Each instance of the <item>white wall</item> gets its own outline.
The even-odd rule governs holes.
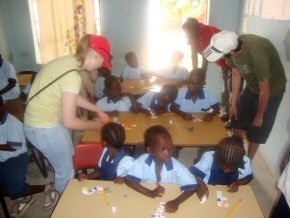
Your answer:
[[[259,150],[268,164],[270,168],[276,176],[279,175],[279,165],[284,151],[286,147],[290,140],[290,102],[290,86],[289,88],[290,74],[290,20],[282,20],[266,19],[260,16],[250,16],[245,14],[243,9],[241,15],[240,32],[251,33],[266,37],[266,38],[270,39],[277,49],[283,64],[284,68],[286,72],[286,76],[288,81],[286,87],[286,91],[278,112],[274,127],[266,144],[265,145],[261,145]],[[288,51],[288,56],[286,56],[286,48]],[[275,7],[271,10],[275,13]],[[244,3],[240,6],[244,8]],[[261,0],[261,5],[263,2]],[[285,43],[287,40],[287,44]]]
[[[115,75],[120,75],[126,64],[124,56],[128,51],[135,51],[142,65],[146,66],[148,62],[148,16],[148,1],[146,0],[101,0],[100,3],[100,8],[102,20],[102,34],[108,37],[111,44],[113,55],[113,69],[112,73]]]

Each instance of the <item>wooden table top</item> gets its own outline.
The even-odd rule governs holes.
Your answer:
[[[179,80],[161,79],[145,79],[141,80],[124,80],[121,84],[122,92],[128,92],[134,95],[141,94],[142,94],[148,91],[159,92],[161,88],[164,84],[172,84],[178,86],[176,87],[181,87],[182,85],[180,81]]]
[[[109,118],[113,121],[121,123],[125,127],[126,137],[125,144],[130,145],[134,145],[139,144],[144,142],[143,136],[146,129],[154,125],[161,125],[168,129],[172,137],[174,145],[183,147],[188,146],[211,146],[215,145],[222,139],[227,136],[226,130],[219,116],[215,116],[212,121],[206,122],[207,121],[195,122],[191,121],[186,121],[181,117],[173,113],[164,114],[154,119],[146,116],[142,113],[124,112],[120,112],[117,118]],[[83,136],[81,140],[82,143],[100,143],[100,131],[85,131]],[[196,115],[200,117],[205,114],[200,113]]]
[[[161,197],[153,199],[143,195],[126,186],[125,184],[121,185],[115,184],[111,181],[89,180],[80,182],[75,179],[70,181],[60,199],[51,217],[54,218],[108,218],[112,217],[129,218],[149,218],[152,214],[156,212],[160,202],[166,202],[175,198],[180,195],[181,191],[178,185],[168,184],[161,184],[165,189],[165,194]],[[225,186],[209,186],[209,197],[204,204],[200,204],[198,198],[195,194],[180,205],[176,213],[171,214],[167,213],[162,214],[167,218],[191,218],[195,217],[212,218],[225,218],[241,198],[241,201],[232,213],[230,217],[237,218],[264,218],[252,190],[248,184],[244,186],[240,186],[238,192],[234,193],[228,193]],[[89,196],[82,193],[82,187],[90,188],[97,185],[105,188],[107,187],[112,191],[104,196],[104,194],[95,192]],[[217,207],[217,191],[221,191],[224,198],[225,196],[230,207]],[[143,184],[147,187],[151,189],[156,185],[153,184]],[[116,211],[114,214],[111,207],[115,207]],[[107,197],[108,204],[105,202]]]

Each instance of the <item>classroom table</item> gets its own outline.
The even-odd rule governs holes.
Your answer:
[[[160,202],[166,202],[175,198],[180,195],[181,191],[178,185],[168,184],[161,184],[165,189],[165,193],[162,197],[150,198],[141,194],[126,186],[125,184],[121,185],[115,184],[111,181],[89,180],[80,182],[75,179],[70,181],[60,199],[51,217],[54,218],[89,218],[93,217],[104,218],[116,217],[125,218],[150,218],[152,214],[156,212]],[[228,193],[225,186],[209,186],[209,198],[202,205],[195,194],[180,205],[176,213],[162,213],[167,218],[191,218],[195,217],[200,218],[224,218],[232,211],[230,217],[237,218],[262,218],[263,216],[252,190],[249,185],[239,186],[239,191],[235,193]],[[109,193],[104,194],[95,192],[89,196],[82,193],[82,187],[90,188],[97,185],[108,189]],[[222,196],[227,198],[228,207],[221,207],[217,206],[217,195],[216,191],[222,191]],[[155,184],[143,184],[150,189],[154,188]],[[242,199],[236,208],[235,206],[240,199]],[[113,211],[115,206],[115,214]],[[231,210],[235,207],[233,211]]]
[[[173,143],[176,146],[184,147],[197,146],[213,146],[217,144],[220,140],[227,136],[227,132],[223,124],[223,123],[218,115],[214,116],[212,121],[201,121],[193,122],[193,120],[187,121],[178,115],[173,113],[169,113],[163,114],[157,117],[158,118],[153,118],[146,116],[142,113],[124,112],[120,112],[118,116],[114,118],[110,117],[111,121],[118,122],[124,126],[126,134],[125,145],[135,145],[140,144],[144,142],[144,133],[146,129],[154,125],[161,125],[168,129],[172,137]],[[84,131],[84,134],[81,140],[81,143],[100,143],[100,131],[89,131]],[[196,113],[195,115],[200,118],[204,117],[204,113]]]
[[[178,88],[186,84],[182,84],[180,80],[164,79],[152,78],[154,79],[131,80],[124,80],[121,84],[122,92],[128,92],[134,95],[139,95],[144,93],[148,91],[159,92],[161,88],[164,84],[169,84],[176,85]]]

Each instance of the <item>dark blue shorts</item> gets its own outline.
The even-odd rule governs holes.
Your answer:
[[[254,127],[251,125],[256,115],[258,107],[259,100],[259,96],[250,91],[250,90],[247,86],[243,92],[240,96],[237,106],[238,114],[238,120],[231,120],[232,124],[232,128],[245,130],[247,133],[247,137],[250,142],[258,144],[265,144],[274,124],[277,112],[283,96],[274,97],[270,97],[263,119],[263,123],[261,127]]]
[[[27,153],[25,153],[16,157],[10,158],[6,161],[4,162],[0,162],[0,185],[5,187],[9,194],[11,199],[13,200],[17,198],[21,197],[29,190],[30,186],[26,181],[26,177],[28,169],[29,159]]]

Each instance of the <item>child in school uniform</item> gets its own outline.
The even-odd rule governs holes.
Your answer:
[[[171,107],[171,111],[176,113],[182,117],[186,120],[190,120],[194,118],[191,113],[196,112],[208,112],[203,118],[203,120],[208,121],[212,120],[212,117],[219,112],[219,103],[213,93],[207,89],[203,88],[205,84],[205,71],[199,68],[198,68],[191,71],[188,78],[188,88],[181,88],[178,93],[177,97],[175,101]]]
[[[139,65],[139,63],[137,55],[133,52],[129,52],[125,54],[125,59],[127,63],[128,66],[125,68],[121,75],[121,80],[137,80],[144,79],[148,77],[147,73],[145,69]]]
[[[153,126],[145,131],[145,145],[148,153],[144,154],[135,160],[135,165],[129,171],[125,181],[128,186],[141,193],[151,198],[160,197],[164,194],[165,190],[162,186],[163,183],[174,184],[179,184],[182,192],[179,196],[165,204],[165,211],[171,213],[176,212],[180,204],[182,203],[195,193],[197,186],[195,178],[190,174],[189,170],[173,157],[174,149],[171,137],[168,131],[163,126]],[[157,187],[151,190],[143,186],[139,183],[156,183]]]
[[[204,193],[208,195],[208,190],[205,184],[216,185],[228,185],[228,192],[237,192],[240,185],[245,185],[249,183],[253,178],[253,177],[250,159],[245,155],[245,150],[243,146],[243,142],[241,138],[237,136],[231,136],[233,137],[228,137],[221,140],[216,147],[215,151],[209,151],[204,153],[201,158],[199,162],[191,167],[190,170],[196,178]]]
[[[2,195],[9,196],[13,201],[10,213],[11,217],[19,216],[23,214],[35,200],[33,194],[44,192],[44,197],[43,208],[47,210],[54,206],[58,199],[58,193],[53,188],[51,184],[43,185],[31,185],[27,183],[26,178],[28,168],[29,160],[27,152],[26,142],[23,130],[23,124],[16,118],[12,115],[6,112],[4,108],[2,97],[0,95],[0,176],[0,191]]]
[[[125,130],[119,123],[109,122],[102,127],[101,132],[101,139],[102,143],[105,147],[95,171],[89,174],[80,174],[78,177],[79,180],[90,179],[97,179],[110,181],[114,181],[115,183],[122,184],[124,183],[124,178],[127,174],[129,170],[133,167],[134,163],[134,159],[126,154],[123,146],[125,139]]]
[[[171,104],[175,100],[177,96],[178,90],[174,85],[165,84],[161,89],[160,92],[156,93],[151,91],[146,92],[144,95],[137,99],[137,103],[138,102],[140,107],[139,110],[141,112],[148,116],[152,116],[161,114],[170,111],[169,109]]]
[[[184,56],[183,52],[179,51],[175,51],[172,55],[171,59],[171,63],[170,66],[169,66],[157,71],[156,76],[162,78],[167,79],[178,80],[182,82],[186,82],[187,78],[189,74],[188,70],[184,67],[180,66],[180,64],[182,61]]]
[[[105,112],[109,115],[117,115],[118,112],[123,111],[121,112],[131,111],[138,112],[138,105],[134,97],[132,96],[128,93],[126,95],[128,96],[122,96],[121,87],[120,82],[118,78],[114,76],[108,76],[105,80],[105,90],[106,96],[100,99],[96,104],[101,110]]]

